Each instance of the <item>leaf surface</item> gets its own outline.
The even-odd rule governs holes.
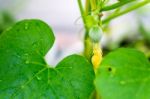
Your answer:
[[[97,90],[102,99],[150,99],[150,64],[146,57],[145,58],[144,54],[134,49],[121,48],[107,55],[102,62],[102,63],[99,68],[97,73],[95,82]]]
[[[94,88],[93,85],[94,73],[91,65],[86,59],[81,56],[77,55],[72,55],[67,57],[63,60],[54,68],[50,68],[46,63],[44,59],[45,55],[52,46],[54,42],[54,37],[53,33],[51,29],[48,25],[43,22],[39,20],[35,20],[24,20],[19,22],[9,29],[3,33],[0,37],[0,99],[56,99],[84,99],[89,97]]]

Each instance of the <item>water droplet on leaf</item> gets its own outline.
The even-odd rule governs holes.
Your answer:
[[[25,86],[22,85],[21,88],[23,89]]]
[[[25,26],[25,30],[29,29],[28,28],[28,23],[26,23]]]
[[[36,76],[37,80],[41,80],[42,78],[38,76]]]
[[[25,63],[28,64],[30,63],[29,60],[26,60]]]
[[[122,85],[125,85],[127,83],[124,81],[120,81],[121,86]]]

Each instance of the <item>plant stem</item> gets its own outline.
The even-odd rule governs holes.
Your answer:
[[[108,6],[104,6],[101,10],[102,11],[106,11],[115,9],[121,7],[126,4],[130,3],[134,1],[137,1],[135,0],[126,0],[124,1],[120,1],[112,5]]]
[[[79,7],[83,22],[85,30],[84,44],[84,55],[90,62],[91,45],[91,44],[88,34],[89,30],[87,26],[86,25],[86,17],[89,13],[90,9],[90,1],[88,0],[86,0],[85,11],[84,11],[81,0],[78,0],[78,3]]]
[[[86,0],[85,7],[85,14],[86,16],[90,14],[89,11],[90,13],[90,1],[88,0]]]
[[[84,56],[90,61],[91,61],[92,51],[92,43],[90,39],[88,33],[89,35],[89,28],[86,27],[85,30],[84,43]],[[90,0],[86,0],[85,7],[85,16],[87,16],[91,14],[91,6],[90,2],[91,4]],[[86,23],[85,22],[85,24],[86,24]]]
[[[85,15],[83,6],[81,0],[78,0],[78,3],[80,11],[82,18],[85,29],[87,29],[86,24]]]
[[[88,33],[90,32],[86,31],[85,33],[84,42],[84,55],[89,61],[90,63],[91,61],[92,53],[93,45],[91,39],[90,40]]]
[[[96,1],[94,0],[90,0],[90,2],[92,10],[93,11],[97,8],[96,5]]]
[[[150,1],[149,0],[145,0],[141,2],[137,4],[136,4],[133,6],[132,6],[121,12],[116,14],[114,14],[110,16],[101,22],[105,23],[109,22],[109,21],[122,15],[134,10],[143,6],[149,3],[150,3]]]

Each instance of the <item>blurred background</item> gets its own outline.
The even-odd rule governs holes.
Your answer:
[[[84,31],[82,22],[80,14],[77,3],[77,0],[0,0],[0,33],[1,33],[7,28],[12,25],[16,22],[23,19],[29,19],[33,18],[40,19],[44,21],[51,26],[55,35],[56,40],[54,45],[53,47],[48,53],[45,57],[48,63],[48,64],[52,64],[54,65],[64,57],[71,54],[77,53],[81,53],[83,50],[83,43]],[[137,10],[125,15],[113,20],[108,24],[107,25],[104,31],[105,33],[101,41],[103,47],[104,53],[104,55],[108,53],[110,51],[115,49],[119,47],[133,47],[138,49],[144,52],[146,56],[150,59],[150,4],[148,5],[143,7]],[[104,13],[105,16],[108,13]]]

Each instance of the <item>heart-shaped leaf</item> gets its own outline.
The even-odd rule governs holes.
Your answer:
[[[94,88],[93,85],[94,73],[91,64],[84,58],[80,56],[76,55],[72,55],[66,58],[58,64],[56,68],[50,68],[43,59],[48,50],[52,47],[54,40],[54,36],[52,31],[47,24],[39,20],[25,20],[18,23],[11,28],[4,32],[0,37],[0,99],[11,99],[9,98],[18,99],[80,99],[84,99],[89,97]]]
[[[95,82],[97,90],[101,97],[101,99],[150,99],[150,64],[146,57],[145,58],[144,54],[134,49],[131,49],[121,48],[107,55],[102,62],[96,76],[96,80]]]

